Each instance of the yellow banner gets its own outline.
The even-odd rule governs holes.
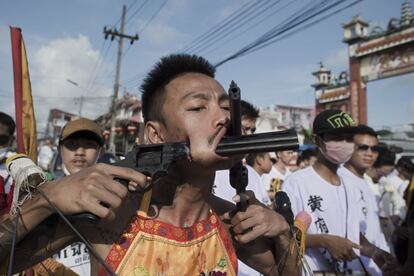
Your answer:
[[[22,111],[22,118],[23,138],[26,154],[31,158],[34,163],[37,163],[37,155],[36,124],[31,87],[28,64],[24,42],[22,37],[21,43],[22,59],[22,91],[23,89],[22,98],[23,102]]]

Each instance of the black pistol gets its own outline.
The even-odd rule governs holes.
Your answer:
[[[240,88],[232,81],[229,90],[231,114],[231,126],[229,136],[223,137],[216,149],[216,154],[224,156],[244,155],[251,153],[290,150],[298,150],[299,144],[296,131],[293,129],[241,136],[241,117],[240,113],[241,107]],[[181,160],[191,160],[190,151],[190,145],[186,142],[177,142],[175,143],[163,143],[157,144],[137,145],[127,154],[125,159],[118,162],[112,165],[123,167],[128,167],[151,177],[151,183],[142,192],[150,189],[162,177],[168,175],[168,171],[172,165]],[[248,181],[247,169],[243,165],[241,160],[230,169],[230,184],[240,196],[240,202],[237,206],[239,211],[244,211],[247,207],[247,199],[245,191]],[[83,213],[71,216],[71,219],[85,218],[91,220],[98,220],[95,215],[88,213]],[[122,179],[115,179],[125,186],[128,186],[128,180]]]
[[[230,168],[229,176],[231,185],[236,191],[240,198],[240,200],[237,204],[237,211],[245,211],[247,207],[248,203],[246,192],[246,188],[248,184],[248,173],[247,168],[243,165],[243,161],[238,161],[234,166]],[[242,136],[241,115],[241,94],[240,89],[234,81],[232,80],[228,91],[229,95],[230,103],[230,118],[231,122],[230,131],[230,137],[238,138]]]

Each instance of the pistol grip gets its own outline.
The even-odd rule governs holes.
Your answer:
[[[97,223],[100,219],[100,218],[93,214],[88,212],[84,212],[86,213],[81,213],[68,216],[69,221],[88,221],[92,223]]]
[[[236,204],[238,211],[240,211],[245,212],[247,208],[248,204],[248,199],[246,193],[242,192],[244,193],[239,193],[240,201]]]

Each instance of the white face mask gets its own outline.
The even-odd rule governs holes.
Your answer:
[[[325,158],[331,162],[338,165],[345,163],[351,158],[354,150],[354,143],[343,140],[344,141],[329,141],[327,142],[323,141],[323,142],[325,146],[325,150],[323,150],[320,146],[319,149],[320,151]]]

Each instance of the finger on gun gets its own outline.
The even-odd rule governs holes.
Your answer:
[[[131,168],[122,167],[118,166],[114,166],[106,164],[98,164],[102,167],[103,171],[115,178],[125,179],[131,181],[132,181],[140,185],[145,186],[147,182],[147,176]]]

